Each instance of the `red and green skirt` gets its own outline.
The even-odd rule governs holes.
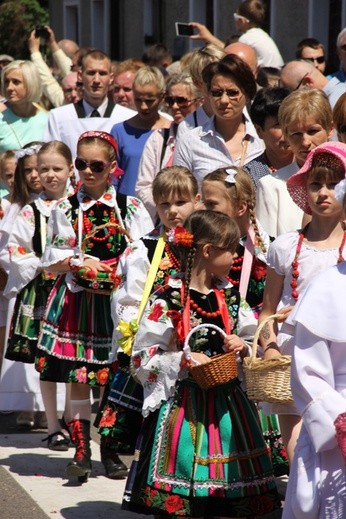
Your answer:
[[[36,368],[39,372],[41,380],[60,382],[72,382],[86,384],[93,386],[105,386],[113,372],[112,367],[109,362],[109,355],[111,350],[113,326],[110,311],[110,295],[104,295],[83,290],[76,292],[69,291],[64,276],[60,276],[49,297],[38,343],[38,349],[35,361]]]
[[[267,514],[282,506],[276,487],[270,456],[262,434],[256,409],[243,392],[237,380],[207,391],[199,388],[193,380],[189,379],[178,384],[174,397],[145,419],[138,439],[135,457],[128,477],[122,508],[144,514],[199,517],[204,515],[231,517],[254,517]]]

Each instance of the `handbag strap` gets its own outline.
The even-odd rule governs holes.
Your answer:
[[[150,267],[146,280],[141,301],[139,308],[137,319],[138,324],[141,318],[141,317],[150,295],[155,279],[163,253],[165,242],[165,231],[160,236],[157,243],[152,261]]]

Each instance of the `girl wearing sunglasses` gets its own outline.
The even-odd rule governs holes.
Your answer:
[[[71,382],[71,420],[67,425],[76,448],[74,459],[67,465],[66,472],[67,476],[77,476],[80,481],[86,481],[91,470],[90,433],[91,406],[90,401],[90,386],[106,386],[111,372],[111,352],[113,327],[110,312],[110,291],[116,284],[115,267],[130,238],[137,239],[152,229],[151,219],[138,199],[119,195],[110,182],[110,177],[116,166],[117,143],[110,134],[100,131],[88,131],[81,135],[78,142],[75,165],[79,171],[82,184],[76,194],[59,202],[53,210],[48,225],[48,242],[43,259],[43,266],[53,272],[61,274],[53,288],[48,301],[38,344],[39,351],[36,364],[42,381]]]

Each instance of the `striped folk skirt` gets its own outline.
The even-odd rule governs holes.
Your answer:
[[[113,326],[110,311],[110,296],[93,293],[85,290],[77,292],[71,292],[67,286],[65,276],[61,276],[56,283],[49,297],[38,343],[38,350],[35,362],[36,368],[40,373],[40,379],[58,382],[73,382],[87,384],[93,386],[106,385],[112,375],[112,368],[109,363],[109,356],[111,349]]]
[[[147,514],[197,517],[206,515],[232,517],[253,517],[267,514],[282,506],[276,488],[270,456],[262,435],[256,408],[248,399],[237,380],[210,390],[201,390],[192,379],[187,379],[177,384],[175,395],[158,410],[145,419],[138,439],[135,459],[132,464],[123,501],[123,509]]]

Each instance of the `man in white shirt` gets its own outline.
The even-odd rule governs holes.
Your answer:
[[[50,111],[47,125],[45,131],[44,137],[46,141],[55,140],[60,140],[69,146],[73,156],[75,156],[78,137],[84,132],[90,130],[97,130],[109,132],[114,124],[127,120],[135,114],[133,110],[119,105],[115,105],[113,101],[109,99],[108,94],[109,87],[113,79],[110,60],[106,54],[100,50],[89,50],[82,59],[82,64],[81,69],[78,73],[78,81],[83,82],[83,98],[78,102],[56,108]]]

